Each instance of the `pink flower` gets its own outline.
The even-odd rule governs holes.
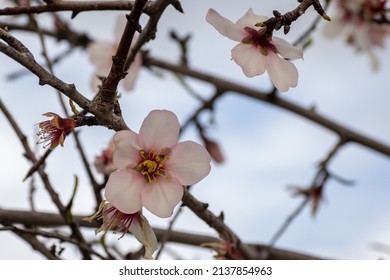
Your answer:
[[[98,172],[105,175],[109,175],[113,172],[116,171],[116,167],[113,163],[113,156],[115,148],[115,145],[113,140],[111,140],[108,147],[104,149],[101,155],[95,157],[94,164],[97,171]]]
[[[172,214],[175,207],[180,201],[183,195],[183,185],[194,185],[210,173],[210,156],[203,146],[191,141],[178,142],[180,126],[175,114],[166,110],[153,110],[145,119],[138,134],[130,130],[119,131],[114,135],[115,149],[113,159],[114,164],[118,170],[110,175],[105,190],[105,197],[121,212],[129,214],[139,211],[143,206],[152,213],[160,217],[168,217]]]
[[[280,91],[286,91],[291,87],[296,87],[298,79],[298,72],[295,66],[284,58],[293,59],[303,58],[303,52],[302,48],[296,47],[291,45],[286,41],[280,38],[269,36],[266,33],[266,28],[255,26],[265,21],[267,17],[255,15],[251,9],[240,19],[235,24],[222,16],[211,8],[206,15],[206,20],[217,29],[218,32],[232,40],[241,42],[232,49],[232,59],[240,66],[247,77],[251,77],[263,74],[266,70],[275,86]]]
[[[123,213],[114,207],[111,203],[106,203],[104,200],[100,205],[97,213],[90,217],[86,219],[90,222],[96,218],[99,219],[103,219],[103,222],[100,228],[96,230],[96,234],[104,230],[105,234],[109,231],[112,230],[123,232],[123,234],[118,238],[122,238],[126,232],[132,233],[137,240],[145,246],[145,252],[144,257],[148,259],[152,259],[152,254],[158,249],[157,243],[157,239],[152,228],[146,218],[139,212],[128,214]]]
[[[36,144],[44,144],[43,147],[45,148],[50,145],[50,149],[56,148],[59,143],[62,147],[63,145],[67,134],[74,129],[75,125],[75,120],[68,118],[62,118],[58,115],[54,113],[49,112],[42,115],[49,117],[54,117],[50,120],[41,122],[38,125],[41,130],[36,134],[41,138]]]
[[[122,15],[117,17],[115,29],[115,42],[103,41],[91,43],[88,47],[89,57],[91,63],[95,65],[96,68],[91,80],[91,87],[94,92],[97,92],[101,83],[101,77],[106,77],[111,69],[112,63],[112,57],[115,53],[117,49],[122,33],[126,24],[126,19],[124,15]],[[126,77],[122,80],[123,86],[126,91],[130,91],[134,88],[135,80],[137,76],[142,63],[141,55],[137,54],[133,62],[127,72]],[[134,44],[136,40],[135,36],[132,44]]]

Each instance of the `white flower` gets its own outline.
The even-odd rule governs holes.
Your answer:
[[[115,42],[104,41],[100,41],[91,43],[88,47],[89,57],[90,62],[96,66],[95,71],[91,79],[91,88],[94,92],[98,91],[101,84],[101,79],[98,77],[106,77],[111,69],[112,61],[112,57],[116,51],[123,31],[126,23],[126,19],[124,15],[122,15],[117,18],[115,29]],[[128,69],[126,77],[122,81],[123,87],[126,91],[130,91],[134,88],[135,80],[137,76],[142,63],[142,59],[140,54],[137,54],[129,69]],[[132,46],[136,40],[136,35],[134,35]]]
[[[250,8],[244,16],[235,23],[221,16],[216,10],[210,9],[206,16],[206,20],[217,29],[218,32],[232,40],[241,42],[232,49],[232,59],[240,66],[247,77],[251,77],[263,74],[266,70],[275,86],[280,91],[286,91],[291,87],[296,87],[298,79],[298,72],[295,66],[291,62],[285,59],[294,59],[303,58],[303,52],[302,48],[293,46],[283,39],[267,35],[266,28],[255,26],[267,20],[267,17],[255,15]]]
[[[185,141],[178,143],[178,139],[180,127],[177,117],[174,113],[166,110],[153,110],[145,119],[138,134],[130,130],[124,130],[117,132],[114,136],[115,149],[113,157],[113,162],[118,171],[111,173],[105,188],[105,198],[120,211],[127,214],[135,213],[144,207],[152,213],[162,218],[171,216],[176,205],[181,201],[183,194],[183,185],[190,185],[195,184],[207,176],[211,169],[210,165],[211,157],[203,146],[191,141]]]

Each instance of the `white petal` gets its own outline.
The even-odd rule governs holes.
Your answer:
[[[210,164],[211,158],[209,154],[205,148],[199,144],[191,141],[185,141],[178,144],[173,150],[170,158],[167,162],[167,166],[170,175],[174,177],[183,185],[192,185],[197,183],[209,174],[211,168]]]
[[[125,14],[121,14],[117,16],[114,29],[115,40],[118,44],[124,31],[125,27],[127,23],[127,19]]]
[[[110,69],[112,62],[112,56],[115,52],[115,45],[109,42],[96,42],[88,45],[89,61],[93,64],[98,68]]]
[[[121,170],[128,168],[134,168],[138,164],[141,159],[140,152],[141,149],[138,143],[138,134],[130,130],[123,130],[115,133],[114,138],[115,148],[113,158],[113,162],[116,167]]]
[[[345,26],[346,28],[347,23],[343,23],[341,18],[339,17],[332,17],[332,21],[330,22],[325,22],[325,25],[323,29],[323,34],[327,37],[332,39],[340,35],[344,32]]]
[[[267,57],[266,62],[267,71],[271,79],[275,86],[279,91],[283,92],[287,91],[291,87],[296,87],[298,80],[298,72],[295,66],[290,62],[280,57],[272,52],[269,52]]]
[[[153,257],[152,256],[154,252],[158,249],[158,244],[157,239],[154,232],[147,219],[140,213],[138,213],[139,217],[140,218],[133,222],[132,223],[129,229],[129,230],[134,236],[137,240],[145,246],[145,252],[144,257],[147,259],[152,259]]]
[[[142,62],[141,56],[138,53],[130,67],[126,76],[123,80],[123,86],[125,90],[130,91],[134,88],[135,81],[138,75]]]
[[[240,27],[229,20],[222,16],[216,11],[213,9],[209,9],[206,16],[206,21],[212,25],[216,28],[218,32],[232,40],[240,42],[245,36],[244,30]]]
[[[142,123],[139,134],[139,143],[141,147],[147,151],[153,149],[157,152],[160,152],[162,148],[171,147],[177,144],[179,135],[180,125],[177,116],[173,112],[166,110],[152,110]]]
[[[271,43],[275,46],[282,57],[292,59],[299,59],[303,58],[303,49],[300,47],[294,46],[289,43],[283,39],[277,37],[273,37],[271,41]]]
[[[130,170],[120,170],[112,173],[109,178],[105,188],[105,196],[108,202],[112,204],[120,211],[127,214],[131,214],[137,212],[142,208],[141,197],[141,191],[146,181],[138,172]]]
[[[235,62],[241,67],[244,73],[248,77],[252,77],[258,75],[263,74],[265,70],[264,57],[254,45],[240,43],[232,49],[232,57]]]
[[[260,28],[255,26],[257,23],[266,21],[269,18],[265,16],[261,16],[254,14],[252,9],[250,8],[243,17],[238,20],[236,24],[242,29],[246,27],[250,27],[257,30]]]
[[[155,215],[159,217],[164,218],[170,217],[173,213],[174,208],[176,207],[181,200],[184,192],[183,187],[180,183],[174,180],[167,180],[160,178],[157,184],[148,184],[143,188],[142,193],[142,203],[146,209]]]

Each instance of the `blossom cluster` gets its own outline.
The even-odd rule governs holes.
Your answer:
[[[247,77],[252,77],[263,74],[266,70],[269,75],[276,88],[280,91],[286,91],[291,87],[296,87],[298,80],[298,72],[295,66],[288,59],[298,59],[303,58],[303,49],[292,45],[283,39],[268,34],[266,27],[261,24],[269,18],[254,14],[253,10],[249,9],[236,23],[234,23],[222,16],[214,9],[210,9],[206,16],[206,20],[217,29],[218,32],[232,40],[240,43],[232,49],[231,54],[233,60],[240,66]]]
[[[371,60],[372,69],[378,69],[378,60],[373,51],[374,47],[384,48],[385,40],[390,33],[390,26],[381,22],[386,16],[387,11],[386,6],[387,0],[337,0],[335,1],[338,13],[336,16],[332,17],[332,22],[326,25],[324,31],[325,35],[331,38],[342,35],[346,37],[347,43],[355,47],[357,51],[363,51],[367,53]]]

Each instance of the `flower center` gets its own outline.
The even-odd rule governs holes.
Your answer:
[[[134,169],[139,172],[143,175],[147,183],[157,182],[159,177],[164,176],[162,177],[169,178],[166,174],[167,169],[165,165],[166,161],[170,158],[171,150],[170,148],[162,148],[160,153],[155,152],[153,149],[149,152],[141,150],[140,153],[142,159],[138,165]]]
[[[266,28],[261,28],[258,30],[256,30],[250,27],[245,27],[244,29],[246,33],[247,32],[248,36],[244,37],[241,42],[245,44],[251,44],[258,48],[260,53],[265,56],[267,56],[269,51],[271,51],[275,53],[277,53],[277,49],[274,45],[270,43],[270,39],[269,36],[267,36],[266,32]]]

